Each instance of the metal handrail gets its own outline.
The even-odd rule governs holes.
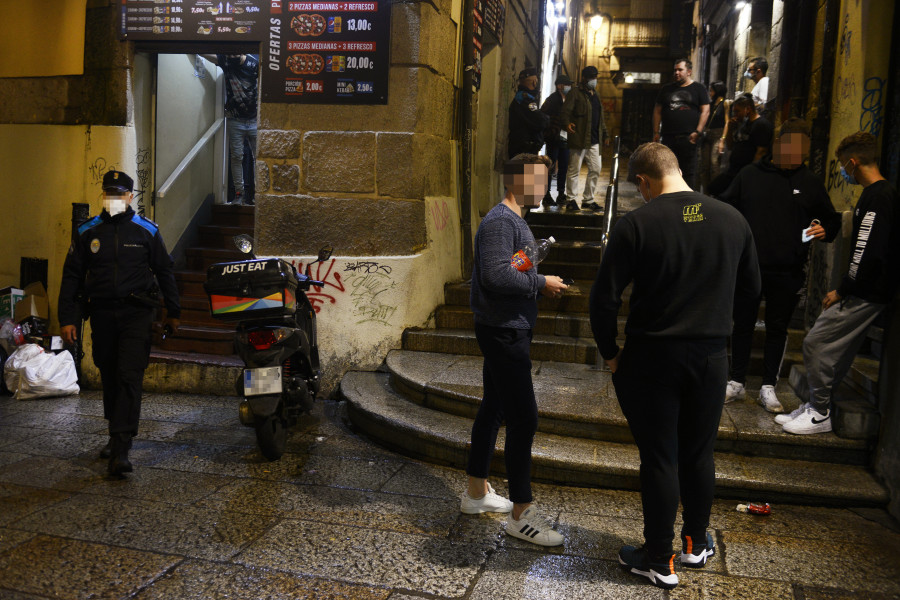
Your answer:
[[[614,152],[609,181],[606,194],[604,215],[602,224],[601,241],[601,252],[605,250],[611,230],[613,219],[617,211],[619,167],[619,158],[621,147],[621,140],[620,136],[615,136],[614,141]]]
[[[158,198],[163,198],[174,183],[183,173],[187,167],[196,157],[203,148],[223,126],[224,122],[224,118],[218,118],[206,131],[189,151],[158,190],[156,194]]]

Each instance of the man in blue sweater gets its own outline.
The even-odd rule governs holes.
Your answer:
[[[560,296],[567,287],[558,276],[538,274],[536,266],[521,272],[511,262],[514,253],[530,245],[535,247],[535,239],[522,216],[525,208],[536,208],[545,194],[548,183],[549,157],[521,153],[504,164],[504,199],[483,218],[475,238],[470,302],[474,313],[476,337],[484,358],[483,375],[484,396],[473,426],[467,471],[469,484],[461,499],[461,512],[475,515],[484,512],[512,513],[507,524],[506,534],[543,546],[557,546],[564,542],[549,520],[540,514],[533,502],[530,478],[532,445],[537,426],[537,408],[531,376],[530,344],[537,315],[537,298],[539,293],[549,297]],[[496,494],[487,480],[499,427],[506,421],[505,459],[510,501]]]

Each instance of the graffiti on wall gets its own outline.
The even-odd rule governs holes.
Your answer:
[[[826,187],[829,191],[842,191],[847,184],[840,172],[841,166],[840,161],[835,158],[830,160],[827,174]]]
[[[311,268],[310,276],[315,280],[324,282],[324,286],[312,286],[306,295],[317,315],[321,310],[322,306],[328,304],[336,304],[336,295],[345,293],[346,289],[340,273],[335,270],[336,258],[329,261],[316,263],[315,267]],[[289,262],[296,267],[299,273],[305,273],[305,265],[302,261],[290,260]]]
[[[850,27],[850,17],[849,13],[845,13],[842,28],[839,51],[845,65],[847,65],[851,57],[851,42],[853,34],[852,30]]]
[[[882,114],[882,99],[885,80],[879,77],[871,77],[865,81],[863,88],[864,92],[861,103],[861,113],[859,123],[859,129],[870,133],[877,137],[880,135],[883,119]]]
[[[447,226],[449,222],[450,214],[449,208],[446,201],[442,200],[439,202],[434,202],[431,206],[431,214],[437,231],[443,231]]]
[[[142,150],[138,150],[136,157],[136,172],[133,209],[139,214],[144,216],[146,207],[145,196],[146,190],[150,189],[151,157],[150,149],[147,148]]]
[[[348,263],[344,271],[353,273],[348,279],[348,284],[351,290],[350,295],[353,306],[353,316],[357,318],[356,324],[369,323],[376,323],[390,326],[390,320],[397,311],[397,307],[391,304],[389,291],[396,288],[396,283],[392,279],[390,266],[371,261],[358,261],[354,263]]]

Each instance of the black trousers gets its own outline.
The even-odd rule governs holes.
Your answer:
[[[92,328],[93,359],[100,372],[103,390],[104,416],[108,421],[110,435],[121,433],[137,434],[140,415],[143,377],[149,361],[153,309],[123,303],[115,306],[92,307],[90,319]]]
[[[732,337],[732,361],[729,379],[745,384],[750,359],[752,340],[760,304],[763,297],[766,301],[764,317],[765,327],[764,362],[763,385],[773,385],[777,383],[786,347],[788,326],[799,299],[799,292],[804,282],[802,272],[773,271],[761,269],[762,289],[761,296],[751,300],[735,299],[734,312],[734,327]]]
[[[510,500],[515,503],[530,503],[533,499],[531,487],[531,450],[537,426],[537,408],[531,376],[530,346],[532,338],[532,330],[491,327],[475,323],[476,338],[484,357],[483,372],[484,395],[473,425],[467,475],[484,479],[488,476],[499,429],[504,420],[506,424],[505,458]]]
[[[663,135],[660,142],[670,148],[677,158],[685,182],[695,190],[698,190],[697,181],[697,177],[699,157],[699,145],[690,142],[690,135]]]
[[[628,338],[613,381],[619,402],[640,452],[640,477],[644,522],[645,546],[652,558],[671,556],[675,520],[680,498],[683,508],[682,535],[705,540],[713,498],[715,479],[713,450],[723,406],[727,371],[726,339],[674,339]]]
[[[569,149],[566,141],[559,139],[555,145],[547,145],[547,151],[551,161],[557,162],[557,182],[556,187],[558,194],[556,199],[560,201],[564,199],[569,160]],[[546,195],[550,197],[550,187],[548,184],[548,189]]]

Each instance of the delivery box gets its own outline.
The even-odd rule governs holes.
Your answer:
[[[25,287],[24,292],[24,297],[15,304],[14,313],[16,322],[21,322],[31,317],[35,317],[49,322],[49,303],[46,290],[41,282],[34,282]]]

